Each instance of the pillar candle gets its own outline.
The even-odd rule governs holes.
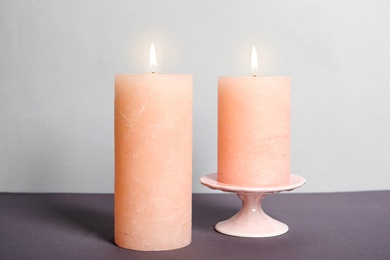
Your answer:
[[[289,180],[290,170],[290,77],[220,77],[218,83],[218,181],[226,184],[250,187],[274,186],[286,184]]]
[[[118,246],[129,249],[149,251],[169,250],[183,247],[191,243],[192,156],[192,75],[163,75],[159,74],[127,75],[115,75],[115,209],[114,240]]]

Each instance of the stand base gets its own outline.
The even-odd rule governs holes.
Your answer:
[[[242,237],[271,237],[281,235],[288,231],[288,226],[285,224],[274,219],[269,216],[262,210],[261,205],[261,201],[265,196],[265,194],[259,194],[247,195],[238,193],[240,194],[237,194],[241,199],[243,203],[242,207],[239,212],[229,219],[216,224],[215,229],[219,232],[228,235]]]
[[[273,187],[263,187],[253,188],[239,187],[225,184],[217,181],[217,174],[209,174],[200,179],[202,184],[209,187],[209,188],[221,190],[227,192],[233,192],[237,194],[242,201],[242,206],[238,213],[229,219],[216,224],[215,229],[219,232],[228,235],[242,237],[251,237],[255,238],[266,237],[272,237],[284,234],[289,230],[287,225],[272,218],[264,212],[261,206],[262,199],[268,194],[278,193],[282,191],[290,191],[303,185],[306,181],[305,179],[299,176],[291,174],[289,183],[283,186]]]

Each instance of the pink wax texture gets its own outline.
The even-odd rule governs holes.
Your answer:
[[[115,75],[115,209],[114,240],[117,245],[124,248],[147,251],[169,250],[183,247],[191,243],[192,171],[192,75],[174,75],[146,74],[144,75]]]
[[[286,77],[220,77],[218,83],[218,181],[227,184],[251,187],[274,186],[286,184],[289,180],[290,172],[290,78]]]

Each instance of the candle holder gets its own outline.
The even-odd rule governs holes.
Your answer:
[[[256,238],[265,237],[271,237],[281,235],[288,231],[288,227],[287,225],[268,216],[263,210],[261,206],[262,199],[267,195],[277,193],[284,191],[291,191],[303,185],[306,181],[303,177],[291,174],[290,176],[290,180],[287,184],[275,187],[243,187],[225,184],[217,181],[217,173],[209,174],[199,179],[202,184],[212,189],[220,190],[224,192],[229,192],[236,193],[242,201],[242,207],[234,216],[227,220],[219,222],[215,225],[215,229],[219,232],[223,234],[240,237],[252,237]]]

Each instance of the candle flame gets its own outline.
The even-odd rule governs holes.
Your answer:
[[[258,71],[258,61],[257,54],[255,46],[254,45],[252,49],[251,62],[252,72],[254,77],[256,77],[256,75]]]
[[[156,53],[154,45],[154,43],[151,44],[150,55],[150,66],[152,73],[155,73],[156,68],[157,64],[156,59]]]

